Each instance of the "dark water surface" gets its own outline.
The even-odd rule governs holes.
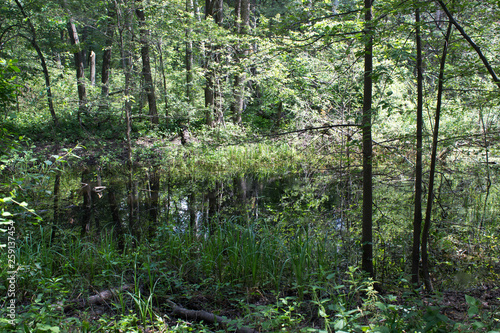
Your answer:
[[[327,224],[335,229],[345,227],[344,223],[348,223],[348,219],[343,216],[343,211],[352,199],[350,180],[339,180],[329,175],[318,173],[313,175],[291,174],[266,176],[244,175],[202,178],[193,177],[173,178],[169,172],[153,167],[144,167],[129,173],[125,168],[121,171],[105,172],[99,168],[87,169],[82,171],[68,170],[54,177],[53,202],[42,202],[36,209],[43,213],[45,219],[53,220],[57,226],[78,231],[83,235],[113,228],[120,233],[126,233],[136,235],[151,235],[157,227],[168,224],[180,231],[192,230],[203,233],[207,233],[218,224],[231,221],[243,224],[258,220],[273,223],[286,219],[297,226]]]

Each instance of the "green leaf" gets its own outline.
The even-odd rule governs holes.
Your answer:
[[[466,301],[469,306],[479,306],[480,304],[479,300],[478,300],[475,298],[471,296],[467,295],[465,295],[465,297]]]
[[[478,314],[479,312],[479,307],[480,303],[479,300],[478,300],[471,296],[467,295],[465,295],[466,302],[468,303],[469,307],[468,312],[468,316],[471,317],[472,317]]]
[[[334,329],[337,331],[341,330],[345,327],[345,323],[344,319],[341,319],[337,320],[334,324]]]

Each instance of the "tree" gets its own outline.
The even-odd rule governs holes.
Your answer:
[[[193,92],[193,43],[191,37],[192,29],[188,26],[185,33],[186,35],[186,49],[185,53],[186,75],[186,97],[190,105],[192,105],[194,101]],[[194,14],[194,9],[193,0],[186,0],[186,12],[189,18],[189,14]]]
[[[372,221],[373,217],[372,210],[372,135],[371,131],[372,107],[372,95],[373,49],[373,33],[374,31],[372,19],[372,0],[364,0],[365,16],[364,39],[364,82],[363,105],[362,123],[363,149],[363,195],[362,240],[362,270],[374,278],[373,257],[372,228]]]
[[[73,47],[74,60],[76,71],[77,83],[77,87],[79,102],[79,106],[77,116],[78,122],[83,125],[81,117],[82,112],[84,115],[87,111],[87,97],[85,81],[84,64],[84,58],[81,47],[78,34],[75,23],[71,13],[67,23],[67,27],[70,38],[71,43]]]
[[[249,46],[244,41],[243,44],[237,45],[235,46],[236,50],[236,54],[235,54],[237,66],[236,73],[234,79],[234,85],[233,89],[234,101],[232,106],[233,116],[233,120],[235,124],[241,124],[242,119],[241,117],[244,106],[244,85],[246,82],[245,65],[240,62],[249,55]],[[245,36],[248,32],[249,28],[250,12],[250,0],[237,0],[235,9],[236,29],[237,33],[241,35],[245,38]]]
[[[154,84],[151,71],[150,56],[149,37],[150,33],[146,26],[146,21],[144,11],[142,7],[142,0],[136,0],[137,7],[135,11],[139,21],[140,31],[141,55],[143,65],[142,70],[142,74],[144,79],[145,85],[145,89],[148,100],[149,110],[149,115],[151,118],[151,124],[158,124],[159,122],[156,101],[155,91]]]
[[[52,94],[50,77],[46,63],[45,57],[38,44],[37,38],[37,34],[34,26],[19,0],[15,0],[16,4],[21,12],[25,20],[29,27],[31,33],[31,37],[26,37],[30,43],[36,51],[41,63],[42,69],[44,74],[46,91],[47,91],[47,99],[50,113],[53,121],[56,128],[58,127],[58,121],[53,104],[53,99]]]
[[[433,289],[432,283],[430,278],[428,252],[427,247],[429,237],[432,209],[434,197],[434,180],[436,167],[439,126],[442,102],[445,67],[449,41],[452,30],[452,23],[450,22],[447,29],[440,65],[438,83],[438,91],[434,123],[430,170],[428,188],[426,211],[425,219],[422,234],[422,267],[425,286],[428,291],[432,291]]]
[[[220,62],[220,54],[217,50],[218,46],[207,44],[207,50],[205,56],[205,92],[206,122],[208,126],[213,126],[217,123],[221,122],[223,117],[222,108],[222,99],[221,84],[216,69],[217,66]],[[223,0],[205,0],[205,19],[212,18],[215,24],[221,26],[223,22]]]
[[[456,28],[476,52],[480,58],[488,72],[492,78],[493,82],[500,88],[500,80],[484,54],[482,52],[480,48],[465,31],[458,23],[454,18],[452,14],[442,0],[436,0],[448,17],[450,21]]]
[[[132,157],[131,134],[131,95],[130,91],[131,79],[132,53],[131,55],[131,42],[132,36],[129,35],[131,31],[130,26],[130,15],[126,10],[127,8],[125,2],[127,0],[114,0],[117,18],[117,25],[119,36],[119,40],[121,63],[124,74],[125,83],[124,90],[124,109],[126,124],[127,155],[127,163],[130,170],[132,169]],[[131,182],[131,175],[129,175],[129,181]]]
[[[423,144],[422,140],[423,122],[423,80],[422,57],[422,51],[419,1],[417,0],[416,3],[415,15],[416,35],[416,47],[417,55],[416,59],[417,81],[417,109],[416,132],[416,151],[415,174],[415,193],[413,231],[412,265],[412,283],[418,286],[419,281],[420,242],[422,221],[422,152]]]
[[[116,19],[116,10],[112,2],[108,2],[107,11],[107,15],[105,19],[106,30],[105,31],[105,46],[102,58],[101,81],[101,95],[105,102],[109,94],[109,80],[111,63],[112,49],[113,39],[115,30],[115,26],[114,22]]]

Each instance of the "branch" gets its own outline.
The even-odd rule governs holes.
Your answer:
[[[479,56],[484,65],[490,74],[492,78],[496,85],[500,88],[500,80],[486,58],[482,52],[479,46],[469,37],[461,26],[457,22],[453,17],[451,13],[446,6],[442,0],[436,0],[442,8],[447,15],[450,21],[457,29],[466,40],[474,49]]]
[[[117,288],[113,288],[100,292],[97,294],[90,296],[86,299],[82,299],[76,298],[78,299],[69,300],[64,308],[65,313],[71,312],[77,308],[83,308],[88,305],[99,305],[104,304],[108,301],[114,297],[119,293],[123,291],[132,289],[131,285],[126,284]]]
[[[173,315],[179,317],[191,320],[202,321],[210,324],[214,324],[218,323],[228,328],[233,329],[238,333],[257,333],[258,331],[248,327],[238,327],[238,325],[233,323],[228,319],[224,317],[213,314],[213,313],[201,310],[189,310],[181,307],[172,302],[168,301],[173,308]]]

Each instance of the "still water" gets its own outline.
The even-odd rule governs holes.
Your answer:
[[[82,235],[99,233],[113,227],[115,232],[131,234],[136,236],[152,234],[157,227],[167,224],[180,231],[194,230],[199,233],[209,233],[218,224],[228,221],[244,224],[259,221],[276,224],[285,221],[290,225],[297,227],[325,227],[335,230],[349,227],[350,220],[346,210],[356,199],[356,188],[350,178],[341,178],[321,173],[305,175],[301,174],[270,175],[262,176],[249,174],[223,177],[190,177],[174,178],[170,172],[153,167],[137,169],[133,172],[104,171],[98,168],[79,170],[69,170],[55,176],[51,199],[40,202],[36,209],[47,219],[54,221],[58,227],[78,231]]]

